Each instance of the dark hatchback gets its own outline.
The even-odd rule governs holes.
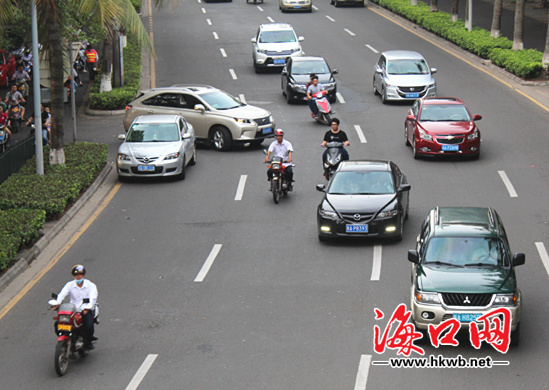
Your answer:
[[[410,186],[405,175],[393,161],[371,160],[369,161],[345,161],[341,163],[327,186],[322,184],[317,185],[317,190],[326,193],[317,210],[318,235],[320,242],[340,237],[386,237],[402,240],[404,221],[408,216]]]
[[[305,101],[306,95],[306,86],[310,81],[310,75],[313,74],[317,75],[319,79],[319,83],[323,85],[328,94],[329,101],[333,103],[336,99],[337,88],[337,84],[333,75],[338,73],[337,69],[331,70],[325,59],[320,57],[301,56],[303,57],[290,57],[288,60],[281,73],[282,77],[281,84],[282,92],[289,104],[298,101]]]

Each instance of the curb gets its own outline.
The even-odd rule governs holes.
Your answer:
[[[89,108],[89,106],[85,109],[85,114],[91,116],[112,116],[125,115],[126,110],[94,110]]]
[[[107,162],[105,167],[90,186],[75,203],[57,222],[53,224],[52,228],[43,236],[29,249],[21,252],[21,256],[19,260],[4,273],[0,278],[0,292],[4,290],[13,280],[27,269],[30,265],[42,252],[57,235],[80,210],[90,198],[94,195],[97,190],[103,183],[106,178],[113,168],[113,166]]]

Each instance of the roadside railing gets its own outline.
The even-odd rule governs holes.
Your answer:
[[[7,180],[10,175],[19,171],[24,164],[35,155],[35,139],[34,135],[32,135],[15,144],[10,146],[8,150],[4,153],[0,154],[0,184]]]

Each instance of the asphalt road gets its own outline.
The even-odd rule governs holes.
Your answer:
[[[138,382],[140,389],[376,389],[547,388],[546,353],[549,341],[546,331],[549,315],[545,309],[548,276],[535,243],[549,244],[548,212],[543,200],[548,190],[547,155],[549,114],[490,75],[454,56],[446,45],[433,44],[373,9],[335,8],[326,2],[316,2],[313,14],[281,14],[274,0],[257,6],[240,1],[229,3],[182,2],[176,12],[155,11],[152,18],[157,56],[155,79],[157,87],[186,82],[211,84],[271,111],[295,149],[295,191],[275,206],[267,186],[262,148],[237,148],[224,154],[200,148],[197,165],[188,169],[186,181],[124,182],[95,221],[0,321],[1,337],[0,372],[3,389],[34,389],[38,388],[125,389]],[[374,320],[374,307],[390,315],[400,303],[409,303],[410,269],[406,251],[413,248],[420,224],[430,209],[436,206],[494,206],[502,216],[514,251],[526,253],[527,263],[516,271],[524,299],[520,346],[503,355],[486,345],[477,351],[464,339],[458,347],[426,348],[426,355],[481,357],[509,361],[509,365],[484,369],[399,369],[365,364],[395,356],[395,350],[378,356],[373,349],[373,327],[387,322]],[[316,231],[316,207],[321,198],[314,185],[323,182],[320,143],[327,128],[311,120],[307,105],[287,105],[280,91],[279,73],[254,74],[250,41],[260,23],[272,21],[292,23],[298,35],[306,36],[302,46],[307,54],[324,56],[333,68],[339,68],[338,89],[342,97],[333,107],[350,139],[350,158],[391,159],[406,173],[412,186],[410,212],[402,243],[371,241],[319,244]],[[408,104],[382,105],[371,86],[373,67],[381,51],[400,48],[419,50],[438,71],[439,96],[460,96],[474,113],[481,114],[482,155],[479,161],[439,160],[414,160],[404,141],[403,126]],[[55,337],[46,301],[70,279],[69,270],[74,263],[85,263],[89,278],[99,286],[102,323],[96,328],[97,348],[85,360],[72,361],[67,376],[58,379],[53,368]],[[109,142],[112,157],[116,135],[122,130],[121,119],[96,119],[96,128],[85,135],[91,140]],[[501,178],[503,170],[517,193],[513,197]],[[241,200],[236,200],[238,185],[244,175],[246,180]],[[217,253],[207,273],[203,265]],[[139,368],[146,359],[154,360],[150,366]],[[143,374],[141,382],[133,381],[137,372]],[[64,240],[76,233],[66,231]]]

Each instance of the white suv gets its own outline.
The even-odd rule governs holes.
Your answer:
[[[282,68],[289,57],[301,56],[305,55],[299,43],[305,39],[301,36],[297,37],[293,28],[290,24],[284,23],[271,23],[260,25],[255,37],[251,39],[253,45],[253,64],[256,72],[258,72],[263,68],[278,67]]]

